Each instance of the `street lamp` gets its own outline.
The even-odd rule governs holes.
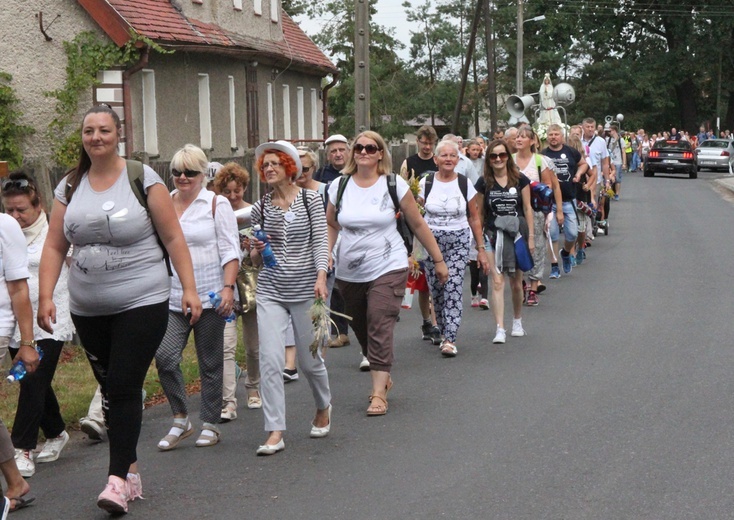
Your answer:
[[[523,95],[523,79],[524,75],[523,64],[523,47],[524,23],[536,21],[541,21],[545,19],[545,15],[540,15],[523,21],[523,0],[518,0],[517,29],[517,48],[516,55],[517,59],[516,64],[516,89],[518,97]]]

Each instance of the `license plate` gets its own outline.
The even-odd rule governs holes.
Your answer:
[[[713,161],[699,161],[699,164],[702,165],[714,165],[717,164]]]
[[[678,163],[678,160],[674,159],[664,159],[662,162],[667,164],[672,163]]]

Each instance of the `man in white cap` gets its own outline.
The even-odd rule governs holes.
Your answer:
[[[347,138],[340,134],[334,134],[325,140],[324,144],[326,149],[327,157],[327,163],[318,171],[313,175],[313,179],[320,182],[328,184],[337,178],[341,176],[341,170],[345,167],[348,155],[349,148]]]

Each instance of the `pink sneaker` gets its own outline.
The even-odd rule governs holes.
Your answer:
[[[128,473],[127,476],[127,489],[128,497],[129,501],[133,502],[136,498],[145,499],[142,495],[143,490],[142,487],[142,482],[140,474]]]
[[[116,476],[110,476],[107,485],[103,491],[98,497],[97,506],[111,514],[122,514],[128,512],[128,487],[127,482]]]

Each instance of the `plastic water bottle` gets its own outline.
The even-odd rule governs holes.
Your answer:
[[[266,234],[264,230],[258,225],[254,225],[253,229],[255,237],[260,241],[265,243],[265,248],[261,254],[264,266],[269,268],[277,266],[277,262],[275,256],[273,252]]]
[[[20,359],[14,363],[9,371],[9,375],[6,378],[9,383],[20,381],[27,373],[24,362]],[[38,347],[36,347],[36,352],[37,350],[39,357],[39,361],[43,356],[43,351]]]
[[[221,294],[213,292],[209,292],[208,294],[212,308],[217,309],[221,303],[222,299]],[[226,322],[231,322],[236,320],[236,316],[234,312],[231,312],[230,315],[226,316],[225,319]]]

